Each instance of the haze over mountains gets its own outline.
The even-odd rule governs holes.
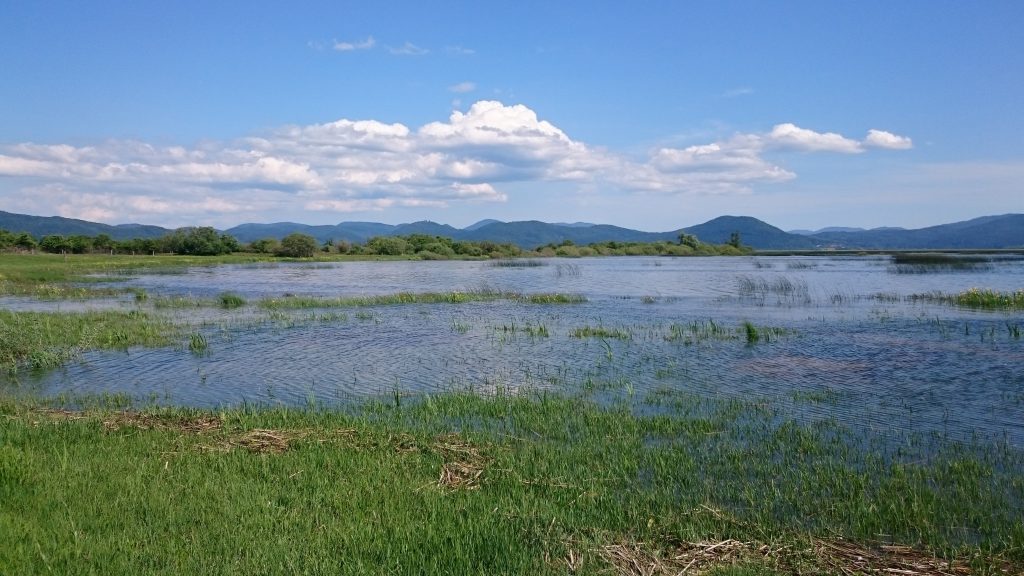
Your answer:
[[[755,218],[744,216],[722,216],[701,224],[666,232],[647,232],[610,225],[583,223],[548,223],[537,221],[504,222],[490,219],[481,221],[461,229],[429,221],[393,225],[371,222],[343,222],[336,225],[310,225],[288,222],[262,224],[250,223],[223,230],[243,243],[266,238],[280,238],[295,232],[311,235],[321,242],[329,240],[362,243],[374,236],[424,234],[450,237],[457,240],[508,242],[527,249],[568,240],[579,245],[608,241],[631,242],[676,241],[681,232],[693,234],[706,243],[726,243],[734,232],[739,233],[743,244],[762,250],[869,249],[975,249],[1024,248],[1024,214],[1004,214],[918,229],[890,228],[865,229],[838,227],[787,232]],[[60,217],[44,217],[0,212],[0,228],[13,232],[27,232],[37,237],[51,234],[92,236],[106,234],[117,240],[162,236],[171,230],[160,227],[136,224],[110,225]]]

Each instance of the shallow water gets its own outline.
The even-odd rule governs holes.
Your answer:
[[[324,265],[288,264],[195,268],[183,274],[152,274],[125,280],[155,296],[187,295],[205,299],[230,290],[251,301],[244,309],[155,310],[203,332],[209,342],[209,353],[195,356],[186,347],[86,353],[79,362],[42,374],[20,374],[5,386],[40,395],[124,393],[138,400],[211,407],[244,403],[298,405],[343,403],[369,395],[464,389],[483,390],[533,388],[594,391],[606,398],[642,398],[655,390],[672,389],[722,396],[770,400],[805,418],[835,418],[856,428],[938,433],[956,438],[997,437],[1024,446],[1024,339],[1015,339],[1007,326],[1024,325],[1022,313],[980,312],[905,300],[906,296],[936,291],[952,293],[976,287],[1007,291],[1024,288],[1024,261],[1002,261],[980,270],[898,275],[885,257],[759,257],[755,258],[612,258],[544,261],[535,267],[505,267],[486,262],[359,262]],[[509,301],[340,308],[269,313],[252,304],[256,299],[285,295],[348,296],[483,289],[530,293],[555,292],[584,294],[589,301],[581,304],[541,305]],[[575,338],[570,332],[585,326],[617,329],[628,338]],[[741,326],[748,321],[761,328],[762,340],[750,345]],[[152,304],[105,300],[99,306],[148,307]],[[32,308],[32,301],[12,299],[0,302],[3,307]],[[542,325],[549,336],[529,335]]]

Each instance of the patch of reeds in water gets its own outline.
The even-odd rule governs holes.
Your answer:
[[[891,273],[904,274],[921,274],[950,272],[983,270],[991,267],[991,260],[987,257],[975,255],[957,255],[945,253],[898,253],[893,255],[891,259],[892,264],[888,269]]]
[[[794,280],[786,276],[776,276],[771,278],[743,275],[737,278],[737,286],[739,294],[744,297],[757,298],[763,300],[769,295],[774,295],[787,301],[796,302],[800,301],[809,302],[810,298],[807,283],[799,279]]]
[[[609,328],[601,326],[583,326],[571,330],[569,336],[576,338],[609,338],[627,340],[632,338],[632,334],[627,331],[615,328]]]
[[[500,259],[489,261],[486,265],[490,267],[511,268],[529,268],[546,266],[549,264],[543,260],[535,259],[527,259]]]
[[[906,300],[915,301],[938,302],[966,308],[985,310],[1024,310],[1024,289],[1013,292],[1004,292],[988,289],[973,288],[956,294],[948,294],[937,292],[911,295]]]
[[[246,304],[246,300],[241,296],[234,293],[226,292],[218,295],[218,302],[221,307],[227,309],[233,309],[242,307]]]

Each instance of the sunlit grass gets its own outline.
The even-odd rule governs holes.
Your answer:
[[[325,573],[462,574],[633,574],[615,569],[622,553],[648,567],[652,558],[679,574],[688,562],[673,563],[688,547],[735,546],[746,555],[707,555],[702,574],[883,573],[902,559],[935,562],[955,561],[977,573],[1019,573],[1024,566],[1021,487],[1024,455],[1018,448],[941,443],[927,448],[912,444],[893,451],[833,422],[799,425],[767,407],[738,400],[710,399],[666,389],[651,394],[646,400],[659,414],[642,416],[624,405],[602,406],[584,398],[540,392],[383,398],[340,411],[242,408],[209,412],[185,409],[125,410],[121,400],[83,412],[54,411],[35,405],[0,401],[0,533],[0,563],[8,574],[63,573]],[[855,557],[829,553],[829,543],[860,551]]]

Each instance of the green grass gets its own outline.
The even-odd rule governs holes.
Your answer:
[[[968,308],[984,310],[1024,310],[1024,289],[1013,292],[1004,292],[987,289],[972,288],[956,294],[946,294],[938,292],[912,295],[907,300],[914,301],[929,301],[943,303]]]
[[[632,334],[627,331],[615,328],[609,328],[601,326],[584,326],[570,330],[569,336],[575,338],[609,338],[627,340],[632,338]]]
[[[218,295],[218,300],[221,307],[227,309],[233,309],[242,307],[246,304],[246,300],[239,295],[228,292]]]
[[[887,451],[834,424],[796,424],[764,407],[733,400],[710,400],[666,390],[648,398],[660,414],[643,416],[624,406],[600,406],[585,399],[541,393],[486,396],[459,394],[371,402],[344,410],[235,409],[212,412],[178,409],[125,412],[100,407],[83,413],[43,410],[37,405],[0,401],[0,563],[6,575],[47,573],[158,574],[206,573],[443,574],[634,574],[613,569],[625,554],[642,566],[658,561],[673,575],[685,567],[674,557],[718,543],[736,553],[699,565],[718,574],[838,573],[835,556],[824,553],[822,543],[838,543],[883,555],[878,542],[912,546],[920,557],[957,558],[984,574],[1000,567],[1017,574],[1024,565],[1021,489],[1024,457],[1018,448],[944,444],[924,456],[911,445]]]
[[[67,313],[16,312],[0,310],[0,370],[15,372],[25,368],[36,369],[55,368],[76,357],[83,351],[97,349],[123,349],[133,346],[165,346],[171,343],[176,330],[168,321],[150,316],[140,311],[114,311]]]

